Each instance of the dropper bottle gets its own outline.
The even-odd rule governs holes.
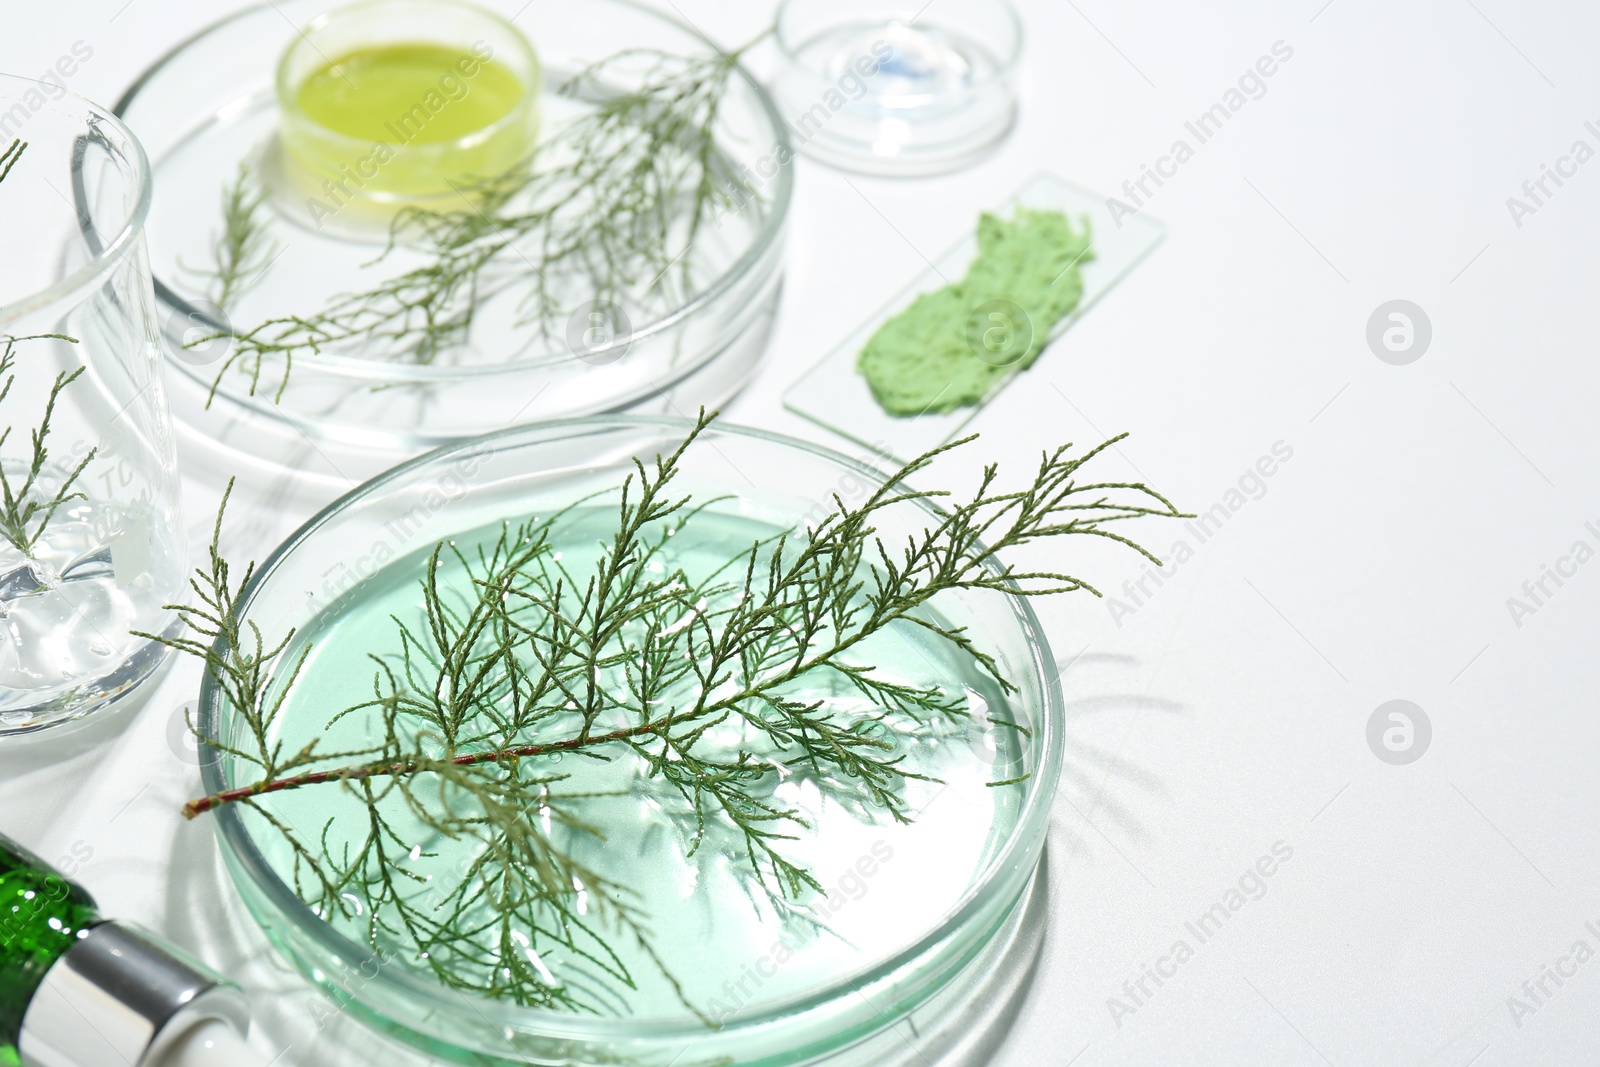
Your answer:
[[[102,919],[90,894],[0,834],[0,1067],[248,1067],[265,1063],[241,1038],[250,1023],[246,1003],[238,988],[156,936],[131,925]]]

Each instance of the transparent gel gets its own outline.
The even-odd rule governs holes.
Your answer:
[[[58,509],[30,553],[0,540],[0,730],[10,722],[23,727],[34,721],[41,700],[66,700],[90,678],[96,688],[116,690],[148,669],[148,658],[160,656],[159,645],[128,657],[128,633],[161,616],[174,583],[170,576],[153,573],[152,512],[92,498]],[[45,471],[46,494],[70,472]],[[7,477],[17,477],[7,464]]]

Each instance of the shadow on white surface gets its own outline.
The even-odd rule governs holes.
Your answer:
[[[1077,657],[1063,669],[1063,676],[1072,673],[1065,713],[1068,730],[1062,778],[1056,794],[1075,814],[1063,817],[1059,809],[1053,826],[1070,844],[1069,857],[1093,850],[1094,839],[1103,839],[1114,847],[1107,830],[1130,843],[1144,839],[1144,823],[1137,811],[1139,796],[1159,801],[1169,796],[1164,784],[1153,773],[1129,761],[1121,748],[1134,719],[1151,714],[1168,717],[1185,715],[1185,707],[1177,702],[1150,695],[1124,691],[1130,673],[1141,665],[1136,657],[1117,654],[1088,654]],[[1129,722],[1115,750],[1072,734],[1075,725],[1090,726],[1084,720],[1107,715]],[[1096,674],[1106,675],[1107,686],[1093,686],[1092,681]],[[1081,682],[1078,677],[1086,673],[1091,679]]]
[[[42,843],[46,829],[80,791],[83,783],[95,779],[101,767],[117,752],[118,744],[157,692],[171,669],[170,661],[160,667],[137,688],[105,708],[80,718],[35,732],[0,738],[0,830],[27,844]]]

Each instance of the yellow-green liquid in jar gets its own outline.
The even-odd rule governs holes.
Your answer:
[[[293,95],[298,114],[285,121],[284,140],[291,154],[322,178],[333,181],[353,197],[375,193],[422,195],[447,192],[464,182],[499,175],[529,155],[536,132],[536,90],[481,45],[473,51],[422,42],[388,44],[355,50],[330,61],[304,78]]]

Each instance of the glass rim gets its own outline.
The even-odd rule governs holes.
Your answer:
[[[984,0],[995,5],[1004,19],[1010,38],[1009,47],[1004,55],[996,57],[995,69],[984,76],[975,79],[960,91],[965,95],[1002,81],[1011,76],[1019,65],[1025,38],[1023,22],[1020,13],[1010,0]],[[773,35],[776,46],[786,62],[820,78],[824,77],[801,62],[798,55],[799,42],[793,41],[788,24],[788,16],[810,0],[781,0],[773,16]],[[905,8],[911,19],[903,23],[910,26],[921,13],[914,4],[906,3]]]
[[[441,154],[450,152],[466,141],[486,137],[527,120],[528,101],[537,99],[544,89],[543,66],[527,37],[508,19],[469,0],[356,0],[325,10],[300,29],[299,37],[283,53],[274,72],[274,89],[280,111],[316,126],[323,135],[356,149],[371,146],[368,141],[331,128],[309,117],[298,105],[295,91],[299,86],[289,84],[291,64],[309,48],[332,64],[338,59],[328,59],[312,40],[312,35],[339,21],[371,14],[386,7],[408,5],[458,11],[481,18],[507,32],[514,42],[519,64],[532,74],[532,84],[524,87],[524,98],[504,115],[490,124],[448,141],[428,142],[421,146],[424,150]]]
[[[0,325],[49,305],[66,296],[87,286],[115,266],[139,243],[151,206],[153,189],[150,163],[142,144],[114,110],[107,109],[76,93],[27,77],[0,73],[0,98],[20,95],[9,91],[14,85],[26,85],[47,94],[46,110],[69,100],[94,119],[105,123],[117,132],[132,149],[128,162],[132,179],[138,187],[135,202],[122,221],[115,236],[108,241],[101,239],[102,248],[86,262],[45,287],[0,304]]]
[[[751,1030],[835,1002],[862,986],[885,978],[929,955],[945,939],[988,911],[1005,885],[1002,876],[1032,844],[1031,828],[1046,828],[1064,758],[1065,711],[1059,669],[1039,619],[1026,596],[1010,595],[1009,605],[1030,655],[1030,667],[1040,692],[1037,759],[1014,829],[958,901],[916,940],[880,960],[793,995],[722,1018],[717,1033]],[[280,566],[327,522],[386,487],[428,467],[526,437],[532,445],[585,429],[690,430],[694,421],[671,416],[603,415],[550,420],[506,429],[436,449],[384,472],[333,501],[287,537],[258,567],[240,595],[241,618]],[[457,993],[410,971],[380,968],[371,983],[393,986],[418,999],[459,1004],[487,1022],[568,1041],[704,1037],[706,1025],[690,1016],[590,1016],[511,1004]],[[281,914],[325,950],[357,969],[373,960],[375,950],[352,939],[315,914],[266,861],[233,804],[212,811],[230,866],[238,864]],[[713,423],[704,433],[745,438],[805,453],[884,486],[893,474],[822,445],[753,427]],[[197,725],[206,733],[217,733],[223,697],[209,671],[202,678]],[[201,775],[207,796],[230,787],[221,777],[222,753],[202,742]],[[945,514],[938,504],[921,497],[915,502],[935,517]],[[220,638],[211,646],[220,656],[226,653]],[[984,566],[998,573],[1001,564],[991,558]]]
[[[785,229],[793,197],[795,148],[786,121],[766,87],[740,59],[733,69],[751,92],[772,133],[773,153],[789,160],[778,165],[772,202],[748,247],[706,286],[681,306],[580,357],[577,353],[553,354],[486,365],[448,366],[429,363],[405,364],[356,356],[311,352],[295,356],[296,363],[354,377],[382,376],[383,380],[410,383],[445,383],[467,379],[479,380],[501,374],[514,374],[581,361],[664,333],[716,303],[752,276]],[[263,0],[225,16],[177,43],[137,77],[110,110],[119,117],[126,113],[146,85],[194,45],[235,22],[266,11],[280,11],[274,0]],[[187,318],[236,336],[230,324],[216,321],[206,308],[192,303],[167,286],[161,277],[151,272],[158,301]],[[667,24],[713,52],[725,55],[721,47],[691,24],[638,0],[606,0]]]

